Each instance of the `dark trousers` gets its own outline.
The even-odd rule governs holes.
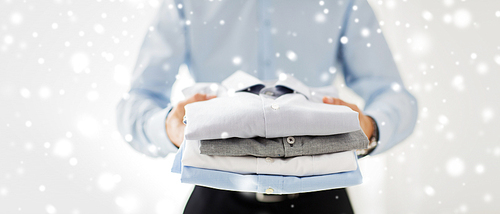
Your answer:
[[[354,213],[346,191],[345,189],[337,189],[314,192],[306,193],[302,193],[297,197],[278,202],[261,202],[257,200],[254,193],[245,193],[221,190],[199,186],[195,186],[194,190],[189,199],[184,211],[185,214],[265,214],[285,213],[288,214],[299,214],[303,213],[307,214],[346,213],[344,214]]]

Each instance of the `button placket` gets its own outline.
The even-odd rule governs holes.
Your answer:
[[[298,137],[288,136],[290,137],[283,137],[283,145],[285,153],[285,157],[294,157],[303,155],[303,141]]]

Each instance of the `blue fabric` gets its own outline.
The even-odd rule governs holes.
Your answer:
[[[379,129],[379,144],[371,154],[376,154],[386,151],[409,136],[413,131],[417,118],[417,101],[406,89],[401,79],[392,55],[381,31],[374,13],[366,0],[325,0],[322,6],[316,1],[290,0],[225,1],[165,0],[144,39],[132,77],[131,88],[117,106],[117,125],[120,132],[135,149],[150,156],[163,157],[178,149],[168,139],[165,129],[165,120],[171,108],[170,103],[171,90],[181,64],[185,63],[196,82],[220,82],[239,69],[262,80],[278,79],[280,73],[290,74],[309,87],[322,87],[331,85],[338,73],[342,72],[347,86],[365,100],[364,113],[375,119]]]
[[[340,188],[361,184],[362,182],[362,176],[358,165],[357,169],[353,171],[338,173],[324,175],[299,177],[295,176],[261,175],[263,174],[241,174],[230,172],[206,169],[187,166],[183,166],[181,162],[185,143],[184,142],[175,157],[172,172],[181,174],[181,182],[199,185],[214,188],[226,190],[266,193],[267,188],[273,188],[273,194],[287,194],[316,191]]]

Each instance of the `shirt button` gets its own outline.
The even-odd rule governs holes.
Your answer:
[[[280,108],[278,104],[275,103],[271,105],[271,108],[275,110],[278,110]]]
[[[267,163],[273,163],[274,161],[272,158],[268,157],[265,159]]]
[[[269,188],[265,190],[265,193],[267,194],[271,194],[275,191],[271,188]]]
[[[291,136],[287,137],[287,142],[290,144],[294,144],[295,142],[295,138]]]
[[[265,94],[269,96],[273,96],[275,94],[271,91],[266,91]]]

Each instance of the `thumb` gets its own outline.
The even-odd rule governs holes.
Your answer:
[[[322,100],[323,102],[324,103],[329,104],[333,104],[334,103],[334,99],[333,98],[328,96],[324,96]]]
[[[211,99],[216,97],[215,95],[211,95],[198,93],[190,97],[182,102],[182,105],[186,105],[192,103],[200,101],[203,101]]]

